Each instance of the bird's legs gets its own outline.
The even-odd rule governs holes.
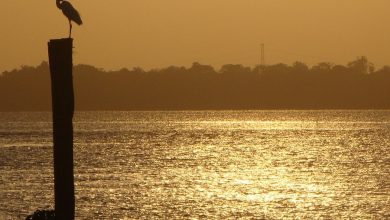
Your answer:
[[[70,29],[69,34],[69,38],[71,38],[72,30],[72,24],[70,18],[69,21],[69,25]]]

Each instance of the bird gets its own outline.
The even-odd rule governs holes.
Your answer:
[[[72,21],[79,25],[82,25],[83,23],[83,22],[78,11],[74,8],[70,2],[63,0],[56,0],[56,4],[59,9],[62,10],[63,14],[68,18],[69,22],[69,29],[70,27],[69,34],[69,38],[71,38],[72,30]]]

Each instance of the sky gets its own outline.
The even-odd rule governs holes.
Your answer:
[[[359,56],[366,56],[378,67],[390,64],[390,17],[388,13],[390,6],[390,0],[113,0],[71,0],[72,4],[78,9],[84,21],[84,25],[80,27],[74,25],[73,33],[74,43],[74,63],[90,64],[108,70],[125,68],[141,67],[145,69],[166,67],[171,65],[190,66],[195,61],[217,67],[229,63],[253,66],[260,62],[260,44],[265,43],[265,58],[267,64],[282,63],[290,64],[296,61],[301,61],[311,65],[324,61],[339,64],[345,64]],[[23,65],[37,65],[47,60],[47,42],[51,39],[68,37],[68,25],[67,21],[55,4],[55,0],[2,0],[0,11],[0,72],[17,68]]]

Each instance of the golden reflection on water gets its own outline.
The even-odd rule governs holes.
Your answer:
[[[390,182],[388,178],[390,170],[390,157],[388,153],[390,145],[390,111],[218,111],[214,112],[131,112],[77,113],[75,124],[75,164],[77,207],[77,216],[81,219],[224,219],[228,218],[261,219],[319,219],[351,218],[356,219],[385,219],[390,217]],[[50,147],[29,149],[15,146],[2,148],[1,156],[8,157],[6,166],[0,164],[4,186],[0,191],[4,196],[0,201],[9,210],[25,210],[29,212],[40,205],[32,199],[35,195],[43,201],[51,199],[51,175],[45,176],[44,183],[36,176],[27,173],[50,172],[50,158],[41,152],[50,152]],[[11,158],[19,158],[33,154],[36,158],[27,165]],[[31,207],[22,206],[15,198],[30,198],[24,202],[31,203]],[[28,189],[24,182],[11,182],[23,176],[29,180]],[[38,197],[44,188],[49,195]],[[15,189],[25,189],[16,193]]]

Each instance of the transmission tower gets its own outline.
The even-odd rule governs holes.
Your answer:
[[[261,57],[260,64],[261,66],[265,66],[265,45],[263,42],[261,45]]]
[[[259,72],[261,74],[263,71],[265,67],[265,45],[263,42],[260,46],[261,46],[260,50],[261,49],[260,59]]]

